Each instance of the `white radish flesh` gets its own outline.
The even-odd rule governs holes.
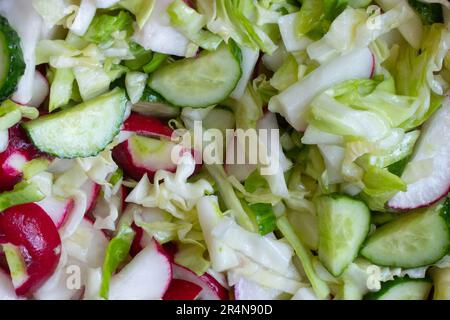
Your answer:
[[[93,223],[86,218],[84,218],[73,235],[67,239],[65,239],[63,243],[68,255],[77,259],[92,268],[96,268],[102,266],[108,244],[108,240],[103,232],[94,228]]]
[[[154,241],[153,243],[145,248],[128,264],[117,274],[111,279],[109,295],[109,300],[152,300],[161,299],[168,288],[172,279],[172,270],[170,260]]]
[[[74,203],[73,199],[60,199],[50,196],[49,196],[44,199],[36,203],[38,205],[47,213],[55,224],[56,228],[60,228],[66,219],[73,207]]]

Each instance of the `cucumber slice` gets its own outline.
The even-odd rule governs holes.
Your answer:
[[[94,156],[101,152],[114,138],[119,132],[124,119],[127,102],[125,91],[121,89],[117,88],[112,91],[86,102],[54,114],[47,115],[26,123],[23,126],[34,144],[39,150],[59,158],[68,158],[87,157]]]
[[[374,293],[370,293],[365,296],[365,300],[426,300],[430,293],[432,286],[432,282],[428,279],[414,279],[407,277],[397,278],[391,281],[383,283],[382,287],[380,291]]]
[[[231,43],[228,45],[223,44],[219,49],[214,52],[203,51],[198,58],[183,59],[167,65],[160,68],[151,75],[149,81],[149,86],[164,97],[167,101],[174,105],[182,107],[191,107],[195,108],[206,107],[217,104],[226,99],[236,87],[241,77],[242,72],[240,64],[241,60],[241,56],[240,49],[235,45]]]
[[[330,273],[337,277],[341,275],[350,263],[357,257],[359,250],[367,236],[370,228],[370,212],[364,202],[341,195],[332,195],[330,196],[323,196],[318,199],[317,203],[319,238],[319,242],[318,251],[320,260]]]
[[[448,199],[445,204],[439,204],[428,209],[422,210],[403,216],[392,222],[386,224],[379,228],[370,236],[361,252],[362,256],[369,260],[373,263],[382,266],[409,268],[413,268],[425,266],[432,264],[444,257],[448,252],[450,248],[450,234],[448,224],[449,215],[448,210]]]
[[[25,69],[25,63],[24,63],[22,50],[20,44],[20,39],[17,33],[9,24],[6,18],[0,15],[0,101],[7,100],[14,92],[20,79],[24,73]]]

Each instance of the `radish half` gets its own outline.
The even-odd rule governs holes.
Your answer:
[[[422,134],[418,143],[414,154],[411,160],[405,169],[402,179],[406,181],[414,180],[410,177],[414,172],[413,166],[420,161],[431,161],[432,167],[428,175],[420,179],[408,184],[407,192],[399,192],[388,202],[388,206],[393,209],[400,210],[410,210],[431,205],[446,196],[450,190],[450,98],[447,97],[443,105],[423,127]]]
[[[127,175],[136,180],[140,180],[146,173],[152,179],[154,175],[158,170],[164,170],[175,173],[177,166],[172,160],[172,151],[175,146],[174,143],[167,140],[162,140],[141,136],[133,136],[113,149],[112,155],[115,161],[124,171]]]
[[[57,230],[53,222],[47,214],[38,205],[31,203],[17,206],[7,209],[0,216],[0,244],[11,244],[19,248],[25,262],[27,277],[25,281],[18,284],[15,290],[17,295],[26,295],[33,292],[43,284],[53,273],[59,262],[61,251],[61,240]]]
[[[155,240],[153,243],[145,248],[128,264],[117,274],[112,277],[110,284],[109,300],[150,300],[161,299],[164,295],[169,287],[172,277],[172,269],[170,260],[161,247]]]
[[[96,201],[101,190],[101,186],[90,180],[89,180],[80,188],[87,196],[87,205],[86,214],[91,212],[95,206]]]
[[[173,266],[173,279],[179,279],[191,282],[201,287],[202,291],[198,297],[199,300],[229,300],[229,294],[227,290],[212,276],[206,273],[201,276],[199,276],[192,271],[184,267],[174,263]]]

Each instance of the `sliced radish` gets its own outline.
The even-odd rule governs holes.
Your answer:
[[[28,104],[28,105],[32,106],[37,107],[41,106],[48,96],[50,90],[48,81],[44,75],[40,72],[36,70],[35,72],[33,85],[33,89],[32,98]]]
[[[67,218],[61,227],[61,235],[63,239],[65,239],[73,235],[84,217],[87,218],[89,213],[93,210],[99,193],[101,189],[99,185],[88,179],[79,189],[81,191],[79,196],[77,195],[73,196],[74,202],[74,207],[70,212]]]
[[[127,203],[126,204],[126,199],[129,193],[130,193],[130,189],[122,185],[121,188],[121,192],[120,190],[121,196],[121,212],[123,213],[125,210]]]
[[[142,241],[144,234],[144,230],[140,227],[133,223],[131,226],[135,233],[135,235],[132,243],[130,249],[130,255],[131,257],[135,257],[138,253],[140,253],[145,246],[143,245]]]
[[[28,277],[26,281],[18,287],[15,288],[18,295],[25,295],[34,291],[50,277],[57,266],[60,258],[61,246],[61,240],[57,230],[51,218],[37,204],[26,204],[13,207],[6,210],[0,216],[0,243],[5,244],[11,244],[18,247],[25,259],[26,269]]]
[[[151,179],[157,171],[162,169],[171,172],[175,172],[177,167],[175,163],[172,160],[172,151],[176,144],[166,140],[160,140],[147,137],[138,136],[134,136],[114,148],[112,154],[115,161],[124,171],[127,175],[136,180],[140,180],[146,173]]]
[[[153,241],[152,244],[143,249],[140,253],[117,274],[113,276],[110,283],[109,300],[151,300],[162,299],[169,286],[172,279],[172,269],[170,261],[168,257],[156,241]]]
[[[307,124],[305,117],[310,103],[315,97],[324,91],[337,84],[347,80],[366,78],[370,78],[374,69],[374,56],[368,48],[364,48],[353,51],[348,54],[339,57],[327,63],[322,65],[303,79],[270,100],[269,107],[270,111],[279,113],[296,129],[300,131],[305,131]]]
[[[87,205],[86,214],[91,212],[95,206],[96,201],[101,190],[101,186],[90,180],[89,180],[80,188],[87,196]]]
[[[9,273],[9,269],[6,258],[5,253],[3,251],[1,245],[0,248],[0,271],[2,271],[3,269],[4,272]]]
[[[225,288],[212,276],[206,273],[201,276],[199,276],[192,271],[184,267],[174,263],[172,264],[173,268],[173,279],[180,279],[191,282],[201,287],[202,291],[198,297],[201,300],[229,300],[229,294],[226,288]]]
[[[9,139],[7,147],[5,151],[0,153],[0,191],[4,191],[12,189],[22,178],[22,168],[25,163],[36,158],[43,156],[29,141],[24,132],[20,128],[18,124],[8,130]]]
[[[68,255],[84,263],[89,267],[94,268],[102,266],[107,247],[109,242],[105,234],[101,230],[95,229],[92,221],[85,217],[81,222],[73,235],[66,239],[64,239],[64,247]]]
[[[163,298],[163,300],[196,300],[203,288],[191,282],[179,279],[173,279],[168,289]]]
[[[124,123],[123,131],[127,131],[136,133],[140,135],[152,137],[164,137],[171,138],[173,131],[170,127],[165,124],[160,120],[154,117],[149,116],[145,116],[137,113],[132,113],[128,119]]]
[[[74,207],[74,199],[59,199],[52,196],[47,196],[46,198],[36,203],[39,206],[48,214],[58,229],[62,226],[66,219],[68,215]]]
[[[415,152],[410,162],[406,167],[402,179],[407,182],[413,180],[411,176],[415,174],[413,171],[414,164],[423,161],[431,161],[432,166],[426,176],[416,181],[409,183],[406,192],[399,192],[388,202],[388,206],[393,209],[400,210],[409,210],[428,206],[438,201],[447,195],[450,189],[450,98],[446,97],[443,105],[423,127],[422,134],[417,144]]]
[[[261,286],[258,284],[248,280],[242,277],[234,287],[235,300],[275,300],[283,293],[279,290],[274,289]]]

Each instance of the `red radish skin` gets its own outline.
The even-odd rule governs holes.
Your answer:
[[[216,279],[207,273],[206,273],[201,276],[199,276],[192,271],[186,268],[175,263],[172,264],[173,272],[173,279],[179,279],[191,282],[201,287],[202,291],[199,296],[199,300],[229,300],[229,294],[228,290],[221,285]]]
[[[176,243],[172,242],[170,242],[163,245],[164,250],[172,263],[174,262],[175,256],[178,251],[178,247]]]
[[[130,151],[129,144],[128,140],[116,146],[113,150],[112,155],[114,160],[123,170],[126,175],[138,181],[146,174],[147,174],[150,180],[152,180],[157,170],[153,168],[144,168],[134,164],[132,153]],[[172,163],[167,163],[167,166],[164,170],[171,172],[176,172],[176,166]]]
[[[62,226],[67,219],[68,216],[74,207],[75,203],[73,199],[60,200],[52,197],[48,197],[41,201],[36,203],[39,207],[45,211],[52,220],[58,229]]]
[[[196,300],[202,290],[201,287],[191,282],[179,279],[173,279],[170,285],[163,298],[163,300],[173,300],[178,301],[182,300],[186,301],[191,300]]]
[[[187,5],[194,9],[196,9],[196,6],[192,0],[183,0]]]
[[[123,131],[133,132],[139,135],[153,137],[165,137],[170,139],[174,131],[167,125],[157,118],[149,116],[142,115],[137,113],[132,113],[128,119],[124,123]]]
[[[126,200],[126,199],[130,192],[130,189],[122,185],[121,188],[121,210],[122,214],[124,212],[127,205]]]
[[[89,180],[81,187],[81,190],[85,192],[88,196],[87,203],[88,203],[85,215],[89,213],[94,209],[96,202],[101,190],[101,186]]]
[[[61,240],[57,229],[51,219],[44,210],[35,204],[26,204],[6,209],[0,216],[0,243],[6,244],[9,243],[19,247],[24,257],[29,278],[19,287],[14,289],[18,295],[27,295],[33,292],[51,276],[58,264],[60,258],[61,246]]]
[[[6,257],[3,251],[0,250],[0,273],[2,269],[5,273],[9,273],[10,272],[9,269],[7,262]]]
[[[8,130],[9,136],[9,143],[7,148],[4,152],[0,153],[0,192],[10,190],[18,183],[22,180],[22,171],[13,169],[9,164],[12,157],[23,157],[27,162],[40,157],[48,157],[36,149],[29,141],[26,135],[18,125],[16,125]]]
[[[142,228],[138,226],[134,222],[131,226],[135,232],[135,236],[132,243],[130,250],[130,256],[133,257],[137,255],[145,246],[149,244],[144,232],[146,232]],[[177,253],[178,249],[177,245],[173,242],[170,242],[162,245],[163,250],[172,264],[175,258],[175,254]]]
[[[138,253],[142,251],[143,247],[142,243],[141,243],[143,236],[144,230],[133,222],[131,226],[135,233],[135,235],[132,244],[130,248],[130,255],[131,257],[135,257]]]
[[[376,70],[376,58],[374,54],[372,52],[372,68],[370,77],[371,79],[375,76]]]

